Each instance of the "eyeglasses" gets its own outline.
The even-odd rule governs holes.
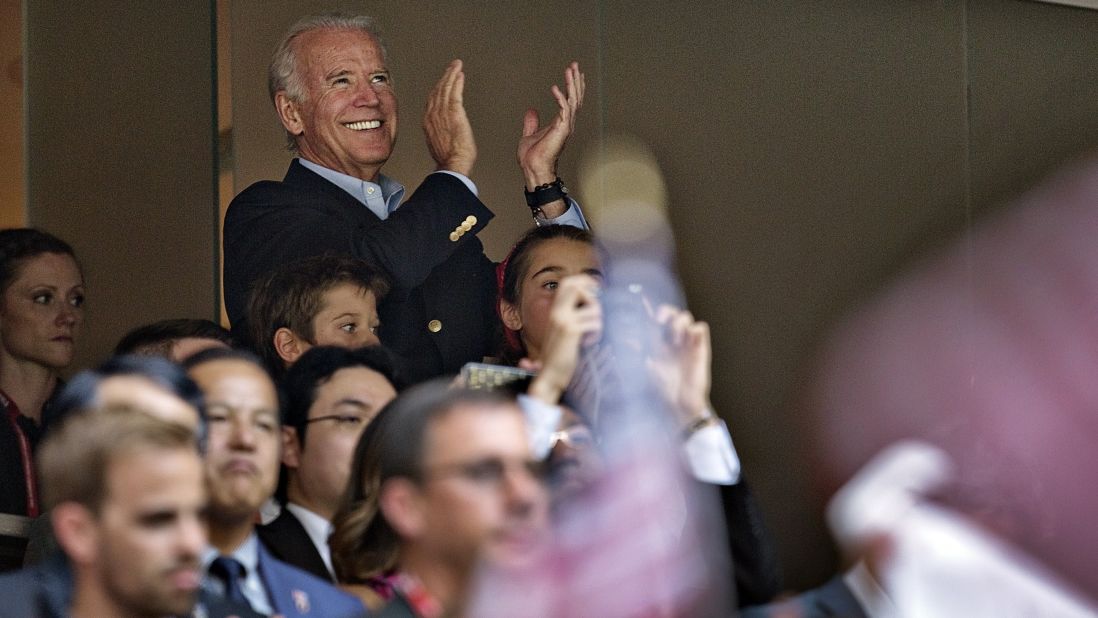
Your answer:
[[[304,424],[309,424],[326,421],[333,421],[336,426],[342,428],[355,428],[365,423],[367,420],[360,416],[345,414],[333,414],[307,419]]]

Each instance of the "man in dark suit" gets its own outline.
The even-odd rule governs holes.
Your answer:
[[[451,63],[430,97],[424,122],[428,146],[438,167],[406,201],[401,184],[381,174],[396,139],[397,103],[383,49],[368,17],[329,14],[304,18],[291,28],[277,49],[269,70],[269,92],[297,157],[282,182],[266,181],[254,184],[232,200],[224,226],[226,308],[237,334],[250,284],[278,264],[328,252],[348,254],[370,261],[387,272],[394,290],[380,307],[382,342],[400,357],[405,374],[412,382],[456,371],[467,361],[478,361],[493,350],[495,281],[493,267],[476,235],[494,215],[477,198],[475,186],[468,177],[476,158],[476,144],[462,103],[464,76],[459,59]],[[527,111],[518,158],[526,181],[527,203],[542,221],[586,225],[567,195],[554,169],[583,96],[583,77],[575,63],[566,69],[564,90],[552,87],[561,110],[551,122],[540,127],[536,112]]]
[[[291,616],[349,617],[366,615],[365,608],[355,599],[324,581],[274,558],[260,544],[255,533],[255,517],[259,508],[274,491],[277,480],[281,435],[278,398],[274,385],[257,358],[239,351],[212,349],[196,354],[187,361],[188,373],[205,393],[209,425],[205,468],[209,498],[209,545],[202,556],[203,587],[232,601],[245,602],[258,613]]]
[[[286,399],[283,433],[283,463],[287,478],[286,503],[277,519],[258,529],[259,539],[275,557],[325,579],[335,581],[328,543],[332,520],[346,487],[356,446],[361,433],[383,407],[396,397],[390,355],[378,345],[354,350],[332,347],[311,348],[290,368],[283,382]]]

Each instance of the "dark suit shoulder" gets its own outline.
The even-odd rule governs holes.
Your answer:
[[[279,516],[268,524],[257,527],[257,534],[260,540],[273,556],[284,562],[304,570],[319,578],[331,581],[331,577],[318,550],[303,525],[291,511],[284,508]]]
[[[57,555],[32,567],[0,575],[0,599],[4,599],[0,606],[0,618],[60,618],[68,614],[68,605],[71,599],[73,584],[72,576],[64,557]]]

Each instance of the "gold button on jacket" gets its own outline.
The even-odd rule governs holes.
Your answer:
[[[432,319],[428,324],[427,327],[429,331],[433,333],[437,333],[441,331],[442,327],[442,322],[436,319]]]

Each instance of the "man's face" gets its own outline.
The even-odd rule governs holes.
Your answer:
[[[391,154],[397,134],[397,101],[380,46],[369,34],[356,30],[314,30],[300,35],[293,44],[297,54],[297,74],[301,82],[304,98],[300,101],[292,101],[283,92],[276,96],[276,106],[286,129],[296,136],[299,154],[307,160],[361,179],[375,181],[380,170]]]
[[[529,449],[523,416],[516,406],[476,407],[466,405],[458,407],[432,422],[427,431],[420,502],[425,525],[416,542],[446,564],[468,569],[478,557],[493,565],[517,566],[531,559],[547,529],[547,492],[535,471],[538,466]]]
[[[117,607],[128,609],[132,615],[180,615],[188,613],[194,604],[200,580],[200,553],[206,544],[205,509],[206,501],[202,465],[197,453],[191,450],[142,449],[117,458],[107,466],[106,497],[94,522],[97,540],[93,562],[98,582]]]
[[[352,349],[380,343],[377,333],[380,324],[376,304],[376,298],[373,292],[352,283],[342,283],[328,290],[322,296],[321,308],[313,320],[314,341],[316,345],[341,347]]]
[[[235,359],[223,359],[203,363],[192,368],[190,374],[205,395],[208,415],[208,443],[205,463],[210,497],[210,513],[213,518],[237,519],[251,517],[266,499],[273,494],[277,482],[280,453],[280,427],[277,395],[273,383],[264,371],[251,363]]]
[[[296,435],[290,440],[283,461],[294,471],[288,489],[291,500],[329,519],[333,516],[347,484],[354,453],[359,437],[366,426],[386,404],[396,397],[396,391],[386,378],[379,373],[366,367],[347,367],[336,372],[316,389],[316,397],[308,413],[309,422],[304,443],[299,450]]]

